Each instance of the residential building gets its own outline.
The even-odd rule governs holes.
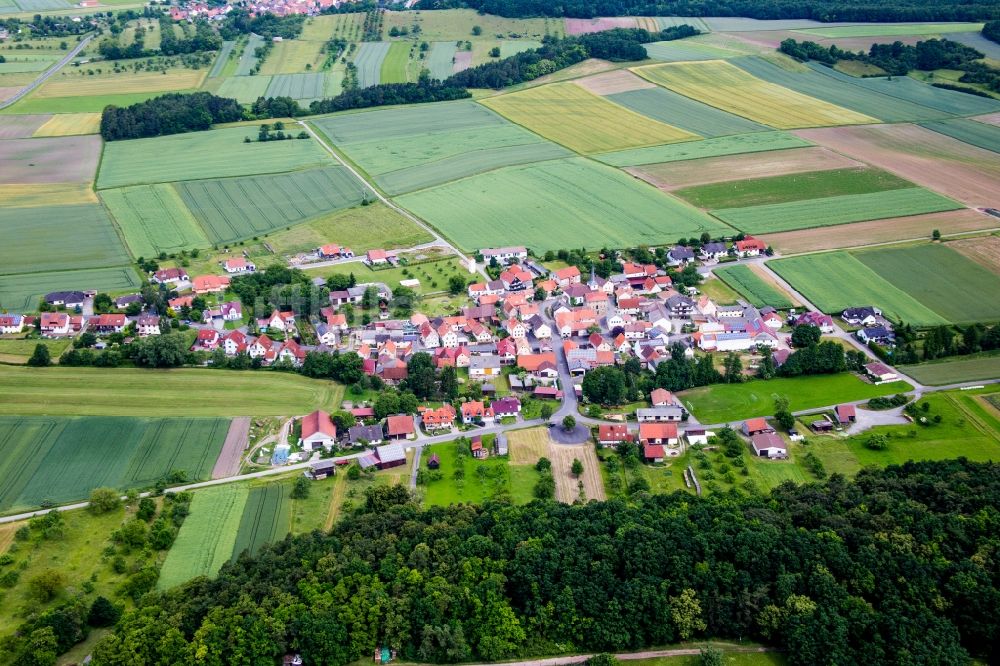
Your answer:
[[[190,279],[186,269],[178,267],[157,270],[150,276],[150,281],[154,283],[165,284],[174,284],[182,282],[186,282]]]
[[[728,248],[725,242],[711,242],[703,245],[699,253],[701,258],[705,260],[716,260],[720,259],[728,254]]]
[[[47,304],[54,306],[63,306],[69,309],[82,308],[88,296],[83,292],[77,291],[57,291],[46,294],[44,299]]]
[[[43,336],[55,336],[68,335],[70,332],[70,318],[68,314],[64,313],[42,312],[40,319],[40,331]]]
[[[674,404],[675,399],[671,392],[661,388],[657,388],[652,390],[650,394],[650,401],[653,407],[662,407]]]
[[[898,374],[885,364],[880,362],[873,362],[864,366],[866,373],[871,379],[877,383],[895,381],[899,379]]]
[[[141,337],[146,337],[156,335],[160,335],[160,317],[157,315],[142,315],[137,318],[136,323],[136,332]]]
[[[487,264],[490,264],[493,259],[503,265],[514,263],[518,263],[527,259],[528,255],[526,247],[521,246],[509,246],[511,247],[489,248],[482,249],[480,253]]]
[[[841,317],[846,323],[855,326],[876,326],[879,322],[879,318],[882,314],[881,310],[872,306],[861,306],[863,307],[848,308],[843,311]]]
[[[352,446],[365,445],[380,445],[384,440],[384,435],[382,427],[378,425],[355,425],[348,429],[348,440]]]
[[[621,443],[632,441],[633,437],[629,432],[626,424],[602,424],[598,426],[598,443],[602,446],[614,446]]]
[[[367,252],[363,261],[370,266],[383,265],[388,263],[388,253],[383,249],[372,249]]]
[[[221,264],[226,273],[238,275],[246,274],[256,272],[256,265],[244,257],[228,258]]]
[[[557,270],[553,273],[553,277],[559,287],[564,289],[571,284],[577,284],[581,283],[582,279],[581,273],[578,267],[574,266],[569,266],[569,267]]]
[[[88,322],[88,327],[92,329],[95,333],[102,334],[118,333],[123,332],[128,323],[126,316],[123,314],[104,314],[90,318]]]
[[[490,355],[479,355],[472,356],[469,362],[469,379],[482,380],[487,378],[499,376],[501,373],[501,360],[498,356]]]
[[[493,411],[495,418],[514,417],[521,413],[521,405],[520,401],[517,397],[511,396],[492,401],[490,406]]]
[[[407,440],[415,439],[416,433],[414,418],[408,414],[402,414],[387,417],[385,430],[387,439],[392,440],[398,440],[402,439]]]
[[[467,425],[471,424],[492,425],[495,420],[492,408],[485,406],[482,401],[472,401],[461,404],[462,422]]]
[[[427,408],[421,414],[421,421],[426,429],[431,430],[450,429],[453,425],[457,416],[455,409],[450,404],[446,403],[436,409]]]
[[[895,335],[893,331],[886,326],[878,325],[859,329],[855,334],[858,339],[867,344],[872,342],[884,345],[892,345],[895,341]]]
[[[230,279],[228,276],[205,275],[203,276],[196,276],[192,281],[192,287],[195,294],[202,295],[210,293],[219,293],[223,292],[229,287]]]
[[[640,408],[636,410],[638,423],[653,422],[677,422],[683,420],[687,415],[686,410],[682,407],[672,404],[659,407],[647,408]]]
[[[0,316],[0,334],[11,334],[20,333],[24,327],[24,317],[19,314],[5,314]]]
[[[734,242],[734,245],[739,256],[743,257],[758,256],[764,253],[767,248],[767,244],[763,241],[747,234],[743,240]]]

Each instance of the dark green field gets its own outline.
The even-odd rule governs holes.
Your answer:
[[[234,561],[246,549],[253,555],[265,544],[282,539],[289,532],[290,514],[290,487],[286,483],[277,482],[251,488],[244,508],[232,554]]]

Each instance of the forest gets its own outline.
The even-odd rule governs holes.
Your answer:
[[[107,106],[102,113],[100,133],[103,139],[107,141],[164,135],[209,129],[212,124],[238,121],[243,118],[243,109],[236,100],[219,97],[207,92],[197,92],[192,94],[169,93],[125,107]]]
[[[851,482],[836,474],[823,483],[782,485],[766,495],[751,491],[708,496],[634,494],[630,499],[572,505],[541,501],[518,507],[504,501],[420,510],[404,487],[372,487],[359,507],[330,531],[292,537],[224,567],[215,580],[197,579],[169,592],[146,595],[93,650],[93,666],[163,663],[248,664],[273,663],[287,652],[301,653],[305,664],[344,664],[370,655],[377,645],[397,650],[401,661],[449,662],[504,659],[581,651],[624,651],[710,637],[757,640],[784,649],[790,664],[967,664],[971,655],[992,660],[1000,630],[1000,569],[996,560],[1000,539],[1000,465],[959,459],[864,470]]]

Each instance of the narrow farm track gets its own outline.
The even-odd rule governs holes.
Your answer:
[[[684,648],[657,650],[650,650],[637,652],[614,654],[616,658],[624,661],[641,660],[664,657],[689,656],[698,656],[701,652],[701,647],[697,648]],[[529,660],[504,662],[502,666],[566,666],[583,663],[595,655],[589,654],[581,654],[566,656]],[[754,647],[725,644],[713,644],[718,648],[730,653],[757,653],[780,652],[780,649],[765,647]],[[468,666],[494,666],[490,664],[472,664]]]
[[[336,476],[324,525],[324,531],[329,531],[333,526],[336,520],[339,516],[339,509],[342,504],[346,491],[346,475],[341,474]],[[418,466],[415,464],[414,469],[416,470]]]
[[[90,35],[84,39],[65,56],[53,66],[46,70],[30,83],[12,97],[0,102],[0,109],[10,106],[29,94],[67,64],[81,51],[85,48],[94,37],[94,35]]]

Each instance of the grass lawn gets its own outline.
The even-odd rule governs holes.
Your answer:
[[[442,462],[439,471],[442,478],[424,484],[424,501],[427,506],[446,506],[450,504],[469,503],[481,503],[486,500],[501,495],[509,495],[511,491],[511,476],[507,457],[492,456],[483,460],[476,459],[469,455],[459,456],[458,447],[463,446],[454,442],[450,442],[426,447],[421,459],[421,464],[424,469],[431,454],[437,454]],[[486,449],[492,449],[494,435],[483,436],[483,444]],[[522,495],[526,484],[524,477],[519,475],[519,490]]]
[[[70,345],[71,341],[67,339],[44,340],[37,338],[0,338],[0,363],[25,364],[32,354],[37,344],[41,342],[45,343],[49,350],[51,356],[55,361]]]
[[[740,421],[751,417],[774,414],[774,396],[782,395],[790,399],[790,410],[796,411],[904,392],[913,388],[908,383],[900,381],[877,385],[864,382],[851,372],[832,375],[818,375],[806,377],[780,378],[764,381],[754,380],[739,384],[720,384],[692,389],[679,394],[684,403],[700,422],[708,424]]]
[[[740,298],[739,294],[720,279],[715,277],[711,277],[704,282],[696,287],[702,294],[712,299],[718,305],[734,304]]]
[[[379,270],[374,270],[359,262],[346,263],[306,271],[311,276],[329,277],[333,275],[348,275],[353,273],[359,283],[374,282],[383,282],[391,288],[397,287],[402,279],[419,279],[421,284],[414,290],[419,293],[433,293],[447,290],[449,277],[456,275],[466,278],[473,278],[457,259],[444,259],[436,261]]]
[[[757,652],[738,652],[733,650],[738,646],[728,643],[700,642],[696,644],[671,646],[675,647],[689,647],[697,650],[710,645],[724,652],[723,663],[727,666],[783,666],[788,663],[786,657],[780,653],[774,652],[761,653]],[[699,654],[668,657],[660,657],[628,661],[631,666],[699,666],[702,662]],[[746,647],[745,643],[739,647]]]
[[[970,357],[954,357],[916,365],[900,366],[900,370],[916,379],[920,383],[930,385],[945,385],[954,383],[992,379],[1000,376],[1000,353],[993,352],[977,355]],[[3,349],[2,342],[0,341],[0,355]]]
[[[258,416],[303,414],[319,408],[332,409],[340,404],[344,389],[334,382],[308,379],[299,375],[266,371],[229,371],[189,368],[168,370],[76,368],[55,367],[44,369],[0,365],[0,415],[83,415],[174,416],[180,413],[190,416]]]

